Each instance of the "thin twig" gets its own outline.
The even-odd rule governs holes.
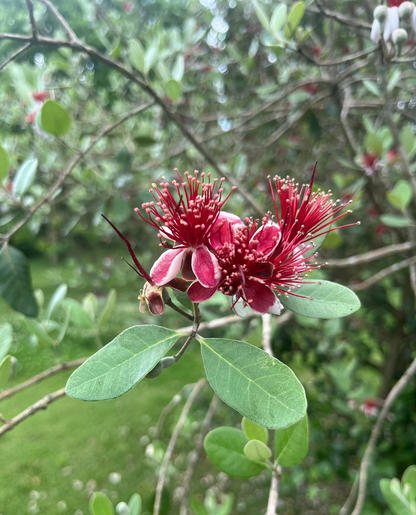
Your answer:
[[[14,428],[23,421],[33,415],[39,411],[47,408],[50,404],[59,399],[65,396],[65,388],[64,388],[47,395],[37,402],[29,407],[18,415],[12,419],[8,421],[0,428],[0,437],[6,433]]]
[[[167,470],[176,444],[177,439],[187,418],[189,412],[201,389],[207,383],[206,379],[200,379],[195,385],[193,390],[184,406],[179,419],[175,427],[168,445],[162,465],[156,488],[156,492],[153,515],[160,515],[161,502],[163,489],[165,483]]]
[[[172,299],[169,297],[164,300],[165,304],[175,311],[183,316],[192,322],[193,322],[194,319],[192,315],[189,314],[182,310],[180,307],[173,303]]]
[[[86,361],[87,358],[81,358],[74,361],[58,364],[50,368],[43,372],[36,375],[24,382],[14,387],[4,391],[0,395],[0,402],[11,397],[20,392],[62,371],[78,367],[79,366]]]
[[[203,445],[204,439],[207,433],[220,400],[218,396],[214,395],[205,417],[194,449],[190,458],[188,468],[187,468],[183,482],[183,489],[180,506],[180,515],[187,515],[188,511],[188,501],[190,489],[190,485]]]
[[[18,56],[22,54],[31,46],[31,42],[30,42],[26,44],[14,53],[0,65],[0,71],[8,64],[12,61],[15,60]]]
[[[409,241],[404,243],[392,245],[360,254],[341,259],[328,260],[326,263],[327,266],[337,268],[341,268],[359,265],[371,262],[392,255],[401,253],[416,248],[416,242]]]
[[[281,467],[278,467],[278,469],[272,471],[271,485],[270,487],[266,515],[276,515],[276,511],[279,499],[279,486],[281,471]]]
[[[33,5],[32,0],[25,0],[26,2],[27,10],[28,10],[31,28],[32,36],[33,40],[36,40],[37,38],[36,22],[34,16],[34,9]]]
[[[359,470],[359,481],[357,502],[351,515],[360,515],[361,511],[363,507],[366,495],[367,478],[368,470],[372,453],[374,450],[383,425],[393,404],[402,391],[407,385],[416,372],[416,357],[411,364],[391,390],[384,402],[384,403],[377,420],[372,430]]]
[[[179,360],[186,350],[189,345],[196,335],[200,326],[201,322],[199,308],[197,303],[193,303],[193,312],[194,310],[193,323],[191,333],[188,337],[182,348],[178,352],[178,353],[173,356],[175,362],[179,361]]]
[[[55,6],[48,0],[40,0],[53,14],[57,20],[63,28],[68,36],[70,38],[71,42],[77,43],[81,45],[81,43],[75,33],[71,28],[68,23],[65,19],[59,12]]]
[[[350,285],[350,288],[355,291],[359,291],[363,290],[372,286],[389,275],[403,269],[408,267],[416,262],[416,256],[413,256],[398,263],[396,263],[386,268],[375,274],[368,279],[360,283],[356,284]]]
[[[353,506],[357,496],[358,488],[358,474],[355,478],[353,485],[347,498],[339,513],[339,515],[348,515],[350,512]]]

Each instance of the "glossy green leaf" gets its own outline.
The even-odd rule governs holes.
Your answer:
[[[206,508],[205,508],[204,504],[195,497],[194,497],[191,502],[191,506],[193,510],[198,515],[210,515]]]
[[[108,294],[107,297],[106,303],[104,307],[100,316],[99,323],[100,326],[106,324],[110,318],[112,314],[116,304],[117,298],[117,293],[115,289],[111,289]]]
[[[173,79],[171,79],[167,82],[166,87],[166,93],[169,98],[174,102],[178,101],[181,95],[182,91],[182,87],[180,83]]]
[[[13,337],[13,329],[11,325],[12,324],[7,323],[1,326],[0,327],[0,361],[6,356],[9,350],[12,343]]]
[[[313,284],[305,284],[294,292],[298,295],[304,296],[305,298],[296,297],[290,294],[287,299],[283,296],[279,299],[286,308],[296,313],[307,317],[328,319],[333,318],[338,318],[350,315],[360,308],[360,301],[354,292],[344,286],[328,281],[321,280]]]
[[[69,114],[66,109],[56,102],[52,100],[48,100],[43,104],[41,112],[41,122],[43,130],[48,133],[55,136],[62,136],[67,133],[71,125],[71,119]]]
[[[279,430],[275,432],[275,446],[276,458],[280,466],[289,467],[297,465],[303,461],[306,456],[308,449],[308,420],[306,415],[297,423],[287,428]]]
[[[404,227],[410,227],[414,225],[412,221],[408,219],[403,216],[392,215],[388,214],[384,214],[380,216],[380,221],[385,225],[389,227],[401,228]]]
[[[258,348],[243,342],[223,339],[200,339],[202,356],[208,380],[211,386],[221,399],[245,417],[266,428],[277,429],[289,426],[301,419],[306,414],[306,401],[304,389],[291,369],[273,357]]]
[[[158,326],[149,325],[147,326],[135,326],[125,330],[112,341],[91,357],[71,375],[66,387],[66,393],[71,397],[88,401],[113,399],[122,395],[130,390],[151,371],[160,360],[175,343],[180,335],[174,331]]]
[[[396,184],[392,192],[388,192],[386,196],[388,200],[392,205],[398,209],[402,210],[406,208],[410,203],[413,194],[411,186],[408,182],[403,180],[399,180]]]
[[[158,53],[157,48],[153,45],[151,45],[146,51],[144,57],[144,74],[148,74],[151,69],[152,69],[156,62],[158,57]]]
[[[231,477],[246,479],[260,474],[264,468],[264,465],[251,460],[244,453],[244,449],[249,440],[243,432],[237,429],[229,427],[222,427],[212,430],[206,437],[204,443],[205,450],[210,460],[221,470]]]
[[[114,515],[114,508],[112,503],[108,497],[103,493],[99,492],[95,492],[90,498],[89,507],[91,515]]]
[[[287,12],[287,8],[286,4],[278,4],[275,8],[272,15],[270,22],[270,27],[272,32],[276,35],[282,28],[286,22]]]
[[[19,168],[13,181],[12,188],[13,194],[19,197],[23,195],[33,183],[35,178],[38,164],[38,160],[36,158],[32,158],[25,161]]]
[[[143,72],[144,70],[144,57],[145,53],[143,47],[139,41],[135,39],[131,39],[129,45],[129,58],[130,62],[138,71]]]
[[[373,94],[378,97],[381,97],[381,93],[379,88],[375,82],[374,81],[366,80],[365,80],[364,79],[363,84],[369,92]]]
[[[408,467],[403,474],[402,478],[402,482],[403,486],[408,484],[409,492],[409,496],[410,502],[415,502],[416,500],[416,465],[411,465],[413,466]]]
[[[63,305],[65,310],[69,309],[70,311],[69,320],[79,327],[87,330],[92,328],[92,321],[84,310],[81,304],[77,301],[70,298],[64,299]]]
[[[29,265],[23,253],[19,250],[9,245],[5,244],[0,250],[0,291],[6,302],[14,309],[29,317],[36,317],[38,313],[38,307],[32,290],[31,277]]]
[[[0,184],[7,175],[10,167],[10,159],[8,153],[0,143]]]
[[[411,507],[410,504],[401,492],[399,488],[394,488],[394,479],[390,481],[389,479],[382,479],[380,482],[380,488],[382,492],[384,499],[395,515],[412,515]],[[399,481],[396,479],[397,483]]]
[[[50,346],[54,346],[54,341],[49,335],[39,322],[33,319],[29,318],[25,318],[24,323],[29,331],[31,333],[35,335],[38,339],[40,343]]]
[[[185,66],[185,62],[183,54],[179,54],[176,59],[176,60],[172,69],[172,78],[178,82],[180,83],[182,80],[184,74]]]
[[[263,442],[259,440],[253,439],[246,444],[244,448],[244,454],[250,459],[256,461],[265,461],[271,458],[272,452],[268,446]]]
[[[365,139],[365,147],[368,152],[372,152],[379,156],[380,156],[383,150],[383,143],[379,136],[375,133],[368,133]]]
[[[256,14],[260,22],[264,28],[268,31],[270,31],[270,27],[267,15],[262,6],[260,2],[256,0],[253,0],[253,4],[255,9]]]
[[[387,91],[393,91],[396,86],[398,83],[401,77],[401,73],[402,73],[400,69],[396,69],[392,74],[387,85]]]
[[[409,155],[412,151],[414,147],[415,143],[415,136],[412,129],[410,125],[405,125],[400,132],[399,137],[401,143],[406,153]]]
[[[11,372],[12,368],[12,357],[9,355],[0,360],[0,390],[4,389],[5,388],[10,377]]]
[[[268,430],[263,427],[259,425],[244,417],[242,421],[242,428],[247,437],[251,440],[255,439],[267,444],[268,436]]]
[[[67,291],[67,286],[66,284],[62,284],[57,287],[57,288],[53,294],[49,302],[46,312],[47,319],[49,319],[51,316],[53,312],[60,302],[65,298]]]
[[[128,504],[129,510],[129,511],[128,515],[141,515],[142,507],[142,501],[141,497],[138,493],[134,493],[131,497]]]
[[[292,8],[289,14],[286,25],[284,36],[287,38],[293,37],[300,22],[304,14],[305,10],[305,6],[304,2],[297,2]]]

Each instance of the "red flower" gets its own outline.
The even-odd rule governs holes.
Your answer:
[[[307,92],[312,94],[316,94],[318,90],[318,85],[315,83],[310,83],[312,84],[308,84],[302,87],[302,91],[303,90]]]
[[[184,180],[176,169],[180,182],[172,181],[173,188],[178,196],[177,200],[172,194],[169,183],[163,180],[160,184],[160,189],[154,184],[151,191],[154,201],[142,204],[148,216],[148,220],[142,216],[138,208],[134,210],[148,223],[158,229],[161,246],[168,248],[155,263],[149,274],[156,285],[164,285],[170,281],[182,270],[182,277],[187,280],[197,280],[205,287],[211,288],[217,286],[221,276],[217,258],[211,250],[210,235],[220,215],[221,209],[229,197],[222,199],[223,190],[222,185],[223,180],[214,179],[211,183],[210,174],[206,174],[195,171],[193,176],[186,172]],[[174,246],[166,243],[162,238],[174,241]]]
[[[390,7],[399,7],[405,0],[388,0]]]
[[[311,53],[317,57],[320,57],[322,54],[322,49],[318,46],[316,45],[310,48]]]
[[[36,92],[32,93],[33,99],[39,102],[44,102],[47,98],[48,100],[49,96],[48,92],[44,91],[40,92]]]
[[[26,116],[25,121],[29,124],[34,124],[36,120],[37,113],[35,112],[33,112]]]

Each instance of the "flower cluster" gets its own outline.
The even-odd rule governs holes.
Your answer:
[[[408,39],[408,33],[406,28],[410,28],[416,32],[416,11],[414,3],[406,0],[388,0],[390,7],[382,5],[377,6],[374,11],[374,18],[372,26],[371,37],[372,41],[377,44],[381,39],[382,35],[385,42],[392,42],[397,48],[399,54],[403,45]]]
[[[315,261],[314,239],[340,228],[330,226],[350,212],[345,210],[347,203],[331,200],[332,192],[312,191],[315,169],[309,184],[300,186],[292,179],[276,177],[269,180],[275,213],[269,212],[260,220],[251,218],[242,219],[222,209],[231,194],[224,196],[223,180],[211,179],[210,174],[198,173],[181,175],[175,170],[179,178],[170,184],[164,179],[150,190],[154,200],[143,204],[142,209],[135,209],[141,218],[157,230],[160,243],[166,250],[156,261],[149,274],[143,270],[125,237],[113,226],[126,243],[137,268],[136,272],[147,280],[142,298],[154,315],[163,313],[162,289],[167,285],[187,292],[190,300],[197,303],[207,300],[218,291],[231,298],[233,305],[238,301],[262,314],[269,312],[279,314],[282,308],[279,297],[289,295],[302,296],[295,292],[303,284],[310,271],[320,267]]]

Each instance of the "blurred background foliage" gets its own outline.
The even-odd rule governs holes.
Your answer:
[[[34,45],[0,71],[0,142],[10,155],[10,168],[0,190],[0,234],[7,234],[48,191],[76,153],[85,150],[99,132],[140,106],[147,107],[98,141],[53,195],[9,241],[29,258],[40,315],[35,319],[25,318],[0,300],[0,325],[12,324],[13,336],[10,353],[15,357],[10,387],[56,364],[84,357],[131,325],[160,322],[147,314],[139,314],[137,297],[143,284],[119,258],[127,255],[122,243],[101,217],[103,213],[129,237],[147,270],[159,255],[157,235],[132,210],[148,199],[151,183],[174,178],[173,168],[218,173],[217,164],[227,177],[226,192],[234,182],[247,194],[233,193],[226,209],[242,216],[258,216],[273,208],[267,177],[277,174],[308,183],[315,161],[319,162],[315,185],[352,204],[351,223],[360,219],[362,224],[329,234],[319,254],[320,262],[334,261],[313,276],[354,286],[409,255],[408,250],[357,266],[340,267],[334,260],[414,239],[415,196],[413,188],[416,117],[414,42],[409,43],[405,55],[387,56],[368,39],[375,1],[308,2],[297,33],[286,35],[267,25],[277,5],[270,3],[230,0],[145,0],[129,2],[114,0],[53,0],[56,7],[82,42],[115,60],[150,86],[175,118],[176,122],[133,81],[91,54],[63,45]],[[408,365],[416,349],[415,299],[407,267],[359,291],[363,309],[346,319],[323,321],[294,316],[283,325],[274,317],[272,339],[274,355],[292,368],[306,388],[309,405],[310,451],[303,464],[283,472],[279,514],[337,514],[347,496],[382,400]],[[89,405],[66,398],[1,438],[0,514],[87,514],[88,498],[95,489],[106,491],[114,502],[127,501],[134,491],[141,493],[148,514],[151,510],[155,481],[182,400],[177,397],[162,429],[156,430],[158,417],[175,392],[183,397],[185,385],[203,377],[203,367],[195,344],[181,361],[154,381],[146,381],[121,400]],[[416,460],[414,441],[416,388],[414,382],[396,402],[376,451],[365,515],[389,513],[378,486],[380,477],[397,477]],[[270,481],[266,473],[249,481],[230,480],[202,456],[193,479],[191,497],[201,501],[207,494],[222,503],[225,494],[232,494],[232,512],[256,515],[265,509]],[[163,511],[167,514],[178,513],[181,481],[212,394],[205,388],[188,419],[170,467]],[[64,372],[2,403],[1,414],[9,419],[43,395],[64,385],[69,372]],[[0,0],[0,33],[31,34],[27,10],[23,0]],[[55,100],[68,111],[72,122],[67,135],[55,138],[42,130],[39,113],[46,98]],[[254,318],[206,333],[261,345],[261,320]],[[34,13],[40,35],[63,40],[66,34],[45,3],[35,2]],[[228,300],[216,296],[201,307],[204,321],[229,315]],[[214,417],[215,425],[239,425],[239,415],[221,404]],[[15,183],[21,164],[37,161],[20,195]],[[167,309],[162,325],[178,328],[189,324]],[[3,39],[0,43],[2,62],[22,44]],[[204,157],[180,126],[204,145]],[[102,321],[102,310],[110,303],[108,317]]]

